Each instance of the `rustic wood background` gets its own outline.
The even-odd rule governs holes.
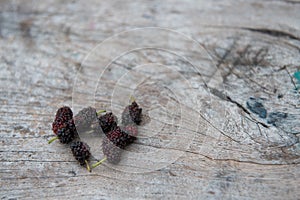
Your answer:
[[[1,0],[0,5],[0,100],[1,104],[0,195],[1,199],[193,199],[300,199],[300,146],[299,142],[300,124],[300,101],[297,81],[293,75],[300,67],[300,2],[291,0],[257,1],[228,0],[220,1],[126,1],[122,0],[108,1],[37,1]],[[119,115],[129,93],[134,95],[144,108],[145,122],[139,129],[142,136],[130,149],[141,154],[125,153],[119,166],[102,165],[89,173],[74,160],[68,148],[56,142],[48,146],[47,142],[53,135],[50,127],[58,106],[67,105],[78,111],[79,107],[94,101],[97,108],[111,109]],[[92,99],[84,97],[90,92],[94,92],[95,79],[84,80],[88,75],[80,64],[97,44],[114,34],[137,27],[165,27],[184,33],[198,40],[207,50],[213,61],[205,62],[205,55],[191,52],[192,56],[202,62],[204,67],[199,74],[181,60],[164,53],[147,51],[133,54],[114,62],[101,81]],[[160,71],[164,82],[160,82],[158,76],[151,79],[153,71],[135,71],[129,66],[153,61],[179,67],[180,77],[172,70]],[[115,94],[109,93],[114,87],[120,73],[133,72],[125,82],[120,82]],[[135,84],[135,78],[143,76],[150,79],[135,89],[131,84]],[[184,121],[178,129],[167,122],[180,119]],[[110,48],[128,47],[130,41],[116,44]],[[77,74],[83,74],[81,88],[77,91],[78,78]],[[193,85],[189,88],[180,80],[181,76],[188,80]],[[102,152],[92,142],[93,153]],[[192,51],[179,41],[171,42]],[[173,100],[175,91],[183,101]],[[168,91],[162,86],[172,86],[174,91]],[[148,155],[155,148],[159,154]],[[104,68],[94,63],[95,70]],[[155,65],[147,69],[162,69]],[[157,38],[163,44],[165,38]],[[178,106],[182,107],[182,112],[177,111]],[[175,142],[165,146],[170,140]]]

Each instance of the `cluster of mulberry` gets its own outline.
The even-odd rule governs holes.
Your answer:
[[[88,162],[90,155],[90,153],[89,148],[87,144],[80,141],[75,140],[78,136],[77,130],[74,123],[73,114],[72,110],[69,107],[65,106],[58,109],[53,123],[52,124],[52,129],[56,137],[53,138],[49,140],[49,144],[56,140],[57,138],[63,144],[67,144],[71,143],[70,146],[72,152],[75,158],[82,166],[86,165],[87,168],[90,172],[90,168]]]
[[[142,110],[135,101],[131,103],[133,104],[127,106],[124,110],[122,114],[122,127],[117,126],[116,118],[112,116],[112,113],[107,116],[103,118],[106,123],[102,123],[101,128],[105,124],[112,124],[104,127],[110,127],[106,130],[102,129],[106,136],[102,142],[102,150],[105,158],[93,165],[93,168],[96,167],[106,160],[112,164],[116,164],[120,161],[121,157],[122,150],[135,141],[138,134],[138,129],[136,125],[140,124],[142,117]]]
[[[111,112],[101,114],[104,110],[97,112],[96,108],[89,107],[85,108],[78,112],[78,114],[73,117],[73,112],[69,107],[65,106],[58,109],[53,123],[52,124],[52,130],[56,136],[47,142],[50,143],[57,139],[63,144],[70,144],[70,148],[74,157],[78,161],[81,166],[85,166],[90,172],[89,160],[92,155],[91,155],[89,146],[85,143],[79,140],[78,131],[90,132],[91,131],[101,134],[105,136],[102,141],[102,150],[105,158],[93,165],[93,168],[99,165],[106,160],[113,164],[117,164],[121,159],[121,154],[123,150],[137,139],[138,131],[137,125],[141,124],[142,116],[142,110],[134,100],[132,103],[125,108],[122,114],[122,126],[118,126],[118,118]]]

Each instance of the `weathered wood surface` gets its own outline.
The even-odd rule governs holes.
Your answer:
[[[299,92],[294,89],[296,81],[292,76],[300,67],[300,5],[299,1],[190,1],[75,1],[7,1],[0,1],[0,67],[1,108],[0,191],[1,199],[149,199],[299,199],[300,171],[299,116],[300,107]],[[140,129],[141,136],[124,156],[119,166],[103,165],[89,173],[75,162],[68,148],[57,142],[48,146],[47,141],[52,136],[51,125],[56,109],[62,105],[73,106],[75,112],[86,104],[111,110],[120,115],[122,108],[126,104],[129,94],[133,94],[142,105],[148,118]],[[106,57],[106,52],[94,50],[95,54],[88,57],[80,68],[81,62],[97,44],[116,33],[134,28],[151,26],[166,27],[189,35],[202,43],[212,57],[213,63],[204,50],[199,54],[181,41],[171,41],[178,48],[186,48],[186,53],[200,62],[200,73],[173,53],[144,49],[119,58],[106,69],[96,64]],[[101,157],[100,138],[88,139],[96,158]],[[131,47],[131,39],[110,44],[110,50]],[[97,87],[94,75],[104,72]],[[165,44],[165,38],[156,37],[156,42]],[[152,62],[172,66],[172,68],[159,67]],[[146,63],[147,67],[135,69],[131,68]]]

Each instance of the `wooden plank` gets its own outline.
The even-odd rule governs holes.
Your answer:
[[[1,142],[0,153],[0,199],[119,199],[123,198],[138,199],[298,199],[300,194],[297,187],[300,183],[299,105],[299,91],[295,89],[297,81],[292,75],[299,70],[300,33],[299,14],[300,5],[298,1],[235,1],[227,0],[215,2],[199,1],[93,1],[82,1],[67,2],[59,1],[28,2],[14,1],[0,1],[0,103],[0,138]],[[120,165],[104,164],[89,173],[74,160],[68,147],[57,142],[48,146],[47,141],[52,137],[51,124],[57,109],[63,105],[73,106],[75,112],[88,104],[114,111],[118,118],[132,93],[143,107],[147,119],[139,128],[140,138],[124,153]],[[143,29],[140,36],[132,31],[116,37],[104,48],[96,45],[117,33],[139,27],[154,27],[171,29]],[[101,135],[91,138],[81,135],[90,145],[95,158],[101,158]],[[145,45],[149,40],[152,45],[174,48],[172,52],[167,49],[139,49],[120,56],[122,51]],[[173,31],[178,31],[194,38],[202,44],[203,48]],[[120,55],[105,69],[104,61],[111,61],[111,55]],[[180,55],[193,61],[194,66]]]

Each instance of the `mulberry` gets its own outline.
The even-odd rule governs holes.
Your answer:
[[[53,123],[52,124],[52,129],[53,131],[57,136],[49,140],[49,144],[56,140],[57,139],[59,139],[61,143],[65,144],[71,142],[77,135],[77,133],[73,119],[73,113],[71,109],[69,107],[65,106],[58,109]]]
[[[97,115],[100,113],[105,112],[104,110],[97,112],[95,108],[89,107],[87,107],[78,112],[78,113],[74,118],[75,123],[77,128],[79,132],[84,131],[92,131],[97,133],[101,133],[101,128],[98,121]]]
[[[106,135],[109,140],[115,145],[120,148],[123,149],[128,145],[132,143],[136,140],[136,137],[134,136],[132,136],[123,131],[122,131],[120,127],[116,127],[115,129],[111,131]]]
[[[69,121],[62,123],[64,124],[60,127],[58,129],[56,134],[57,136],[53,138],[48,141],[49,144],[56,140],[57,138],[63,144],[67,144],[71,142],[74,138],[78,136],[75,125],[73,120],[69,120]]]
[[[99,117],[99,123],[104,133],[106,134],[111,131],[115,128],[117,127],[117,118],[114,114],[110,112],[111,113],[106,113],[106,114]]]
[[[79,111],[77,115],[74,118],[75,123],[77,127],[82,128],[87,128],[91,126],[91,124],[95,121],[97,121],[97,113],[96,109],[91,107],[87,107]]]
[[[107,137],[104,138],[102,144],[102,149],[103,153],[106,157],[96,163],[92,166],[94,168],[98,166],[103,162],[107,160],[109,162],[113,164],[117,164],[120,161],[121,157],[122,149],[123,149],[127,146],[132,143],[136,140],[136,137],[128,134],[119,127],[117,126],[115,129],[106,134]]]
[[[56,117],[58,117],[62,116],[66,119],[64,120],[69,120],[73,118],[73,113],[70,107],[66,106],[64,106],[62,107],[57,110]]]
[[[55,134],[57,135],[58,130],[63,128],[66,127],[67,122],[65,119],[64,121],[62,117],[57,117],[52,124],[52,129],[54,133]]]
[[[121,156],[122,150],[114,144],[107,138],[104,138],[102,144],[102,149],[103,153],[106,157],[107,161],[113,164],[117,164],[121,160]]]
[[[124,110],[122,114],[122,123],[125,125],[132,124],[134,123],[138,125],[141,123],[142,119],[142,108],[139,108],[138,104],[134,101],[133,100],[132,104],[127,106]]]
[[[53,123],[52,124],[52,129],[55,134],[57,134],[57,131],[60,129],[65,127],[66,125],[65,123],[69,121],[73,118],[73,113],[71,109],[69,107],[65,106],[58,109]]]
[[[61,143],[66,144],[71,142],[77,135],[77,133],[73,120],[70,120],[67,124],[65,128],[62,128],[58,130],[57,135],[58,138]]]
[[[89,146],[85,143],[80,141],[76,141],[72,143],[71,143],[70,147],[74,157],[80,164],[82,166],[86,165],[86,166],[89,172],[90,170],[91,172],[89,164],[88,162],[91,155]]]

